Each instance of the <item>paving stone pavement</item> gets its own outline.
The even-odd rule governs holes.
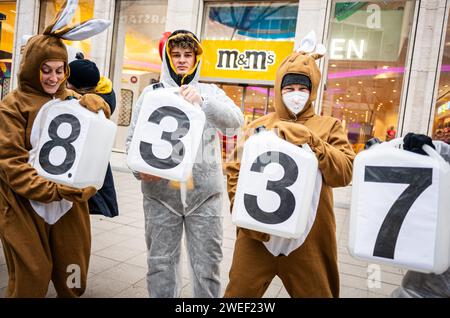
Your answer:
[[[100,297],[110,298],[115,297],[127,298],[148,297],[145,278],[147,269],[146,258],[146,249],[144,235],[144,220],[140,185],[130,172],[124,172],[125,168],[113,171],[118,195],[120,216],[113,218],[108,218],[101,216],[91,216],[92,240],[92,253],[90,264],[87,289],[83,297],[95,298]],[[341,297],[356,297],[360,298],[387,297],[400,283],[405,271],[401,269],[388,266],[380,266],[381,271],[379,276],[381,280],[379,284],[367,279],[374,268],[370,264],[352,258],[347,251],[349,210],[343,204],[335,204],[335,210],[337,229],[339,267],[341,287]],[[228,274],[231,263],[235,237],[235,227],[228,212],[228,202],[225,202],[223,216],[224,239],[223,244],[224,257],[221,266],[222,295],[228,281]],[[182,259],[182,297],[192,297],[190,280],[188,274],[188,260],[183,246]],[[279,278],[275,277],[264,296],[273,298],[282,297],[289,297]],[[2,298],[7,285],[8,275],[2,247],[0,247],[0,296]],[[348,189],[337,189],[334,194],[337,198],[348,195]],[[46,297],[55,297],[56,293],[51,283]]]

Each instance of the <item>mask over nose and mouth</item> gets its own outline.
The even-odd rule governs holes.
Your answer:
[[[303,110],[305,106],[308,101],[309,97],[310,94],[306,92],[296,91],[292,92],[289,92],[282,95],[282,99],[287,108],[295,115],[299,114]]]

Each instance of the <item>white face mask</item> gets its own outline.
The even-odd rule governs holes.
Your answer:
[[[289,110],[296,115],[301,112],[304,108],[309,98],[309,94],[308,92],[296,91],[292,91],[294,92],[289,92],[282,95],[282,99],[284,103]]]

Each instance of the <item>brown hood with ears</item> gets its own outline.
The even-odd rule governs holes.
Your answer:
[[[57,60],[65,62],[65,68],[66,78],[69,76],[68,57],[66,46],[61,39],[54,36],[44,35],[37,35],[29,39],[25,47],[21,62],[19,73],[19,78],[18,82],[20,90],[26,93],[49,96],[44,90],[41,84],[41,66],[45,61],[52,60]],[[66,89],[65,84],[66,80],[64,79],[55,95],[58,96],[62,94]]]
[[[274,107],[280,119],[285,120],[297,120],[312,116],[314,114],[314,110],[312,107],[312,103],[316,98],[319,85],[321,78],[321,73],[315,61],[322,56],[317,54],[308,55],[303,52],[295,52],[291,54],[282,62],[277,71],[274,90],[275,90],[275,100]],[[281,89],[281,83],[284,76],[289,73],[308,75],[311,81],[311,90],[309,99],[303,111],[296,116],[289,112],[282,100]]]

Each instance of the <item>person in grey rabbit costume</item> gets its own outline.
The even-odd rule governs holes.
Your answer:
[[[179,189],[174,182],[144,173],[134,172],[135,177],[141,180],[145,218],[145,232],[148,251],[147,256],[148,265],[147,282],[150,297],[179,297],[181,290],[180,260],[181,242],[184,225],[187,250],[190,263],[193,292],[193,297],[220,297],[220,273],[219,268],[222,257],[222,204],[224,189],[220,147],[217,131],[227,134],[235,134],[243,124],[243,114],[230,98],[217,85],[199,83],[200,59],[203,51],[200,43],[193,33],[185,30],[177,30],[170,35],[165,44],[164,48],[160,82],[146,87],[140,97],[133,112],[132,121],[126,144],[128,149],[131,142],[138,115],[146,93],[155,89],[162,83],[165,88],[180,87],[180,95],[189,102],[199,107],[205,113],[206,121],[202,141],[193,167],[192,178],[187,184],[185,203]]]

